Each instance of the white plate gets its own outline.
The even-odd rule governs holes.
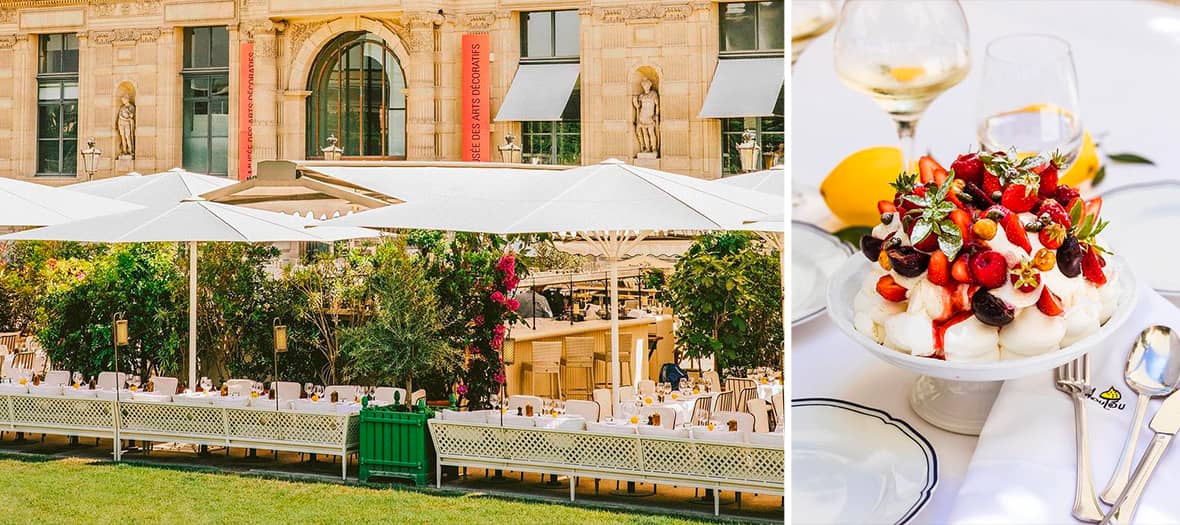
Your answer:
[[[914,517],[928,502],[938,480],[937,456],[930,442],[909,425],[883,411],[840,400],[824,398],[792,399],[791,467],[792,471],[792,522],[803,524],[904,524]]]
[[[808,321],[824,311],[825,307],[824,297],[828,279],[835,270],[853,251],[850,246],[832,235],[811,224],[792,221],[791,276],[791,313],[793,326]]]
[[[1166,239],[1160,236],[1160,232],[1177,232],[1180,228],[1180,181],[1161,181],[1121,187],[1104,193],[1101,216],[1111,222],[1100,236],[1107,248],[1126,259],[1134,271],[1151,287],[1164,296],[1180,297],[1180,273],[1175,270],[1176,261],[1180,256],[1180,247],[1174,239]]]
[[[1133,273],[1122,257],[1116,256],[1107,257],[1107,262],[1116,270],[1121,288],[1118,306],[1111,318],[1094,333],[1058,351],[1020,359],[986,362],[948,361],[904,353],[879,344],[855,329],[853,325],[853,301],[870,268],[870,262],[863,257],[851,257],[833,274],[827,295],[829,314],[841,331],[879,358],[895,366],[937,378],[966,381],[996,381],[1022,377],[1059,366],[1095,348],[1128,319],[1137,301],[1138,286]]]

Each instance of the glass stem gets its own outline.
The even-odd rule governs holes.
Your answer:
[[[903,167],[909,172],[910,170],[917,171],[916,165],[917,159],[915,152],[915,138],[917,119],[913,120],[895,120],[899,142],[900,150],[902,154]]]

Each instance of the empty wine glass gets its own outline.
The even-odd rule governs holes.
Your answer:
[[[307,398],[311,398],[315,391],[315,384],[309,382],[304,385],[304,390],[306,394]]]
[[[211,380],[207,377],[202,377],[200,381],[201,390],[204,392],[210,392],[212,388],[213,384]]]
[[[315,388],[315,395],[317,399],[323,399],[324,395],[324,390],[325,390],[323,385],[316,385]]]
[[[1059,153],[1062,173],[1075,161],[1083,142],[1083,132],[1079,109],[1079,99],[1076,74],[1070,44],[1058,37],[1041,34],[1018,34],[998,38],[987,45],[980,94],[977,104],[978,136],[982,148],[989,151],[1005,151],[1013,147],[1020,153],[1038,154],[1049,157]]]
[[[791,62],[792,66],[811,42],[831,29],[835,23],[838,11],[836,0],[791,0],[792,18],[791,36],[792,40],[792,53]]]
[[[968,27],[962,8],[957,0],[897,0],[886,2],[875,0],[846,0],[835,33],[835,62],[838,75],[842,82],[853,89],[869,95],[895,122],[901,148],[903,167],[910,170],[914,161],[914,138],[917,122],[933,100],[944,91],[956,85],[967,75],[970,65]]]
[[[72,375],[72,381],[75,388],[80,387],[83,380],[83,374],[80,372],[74,372]]]

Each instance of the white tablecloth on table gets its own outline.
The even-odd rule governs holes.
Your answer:
[[[150,392],[134,392],[129,400],[142,402],[165,403],[170,403],[172,400],[172,396],[165,394]]]
[[[62,385],[29,385],[28,387],[28,391],[30,395],[48,397],[62,396]]]
[[[1053,524],[1070,522],[1075,480],[1074,417],[1071,399],[1054,388],[1052,370],[1035,376],[1006,382],[994,406],[983,431],[948,522],[958,524],[997,524],[1002,523]],[[1096,491],[1101,492],[1114,469],[1128,431],[1137,397],[1123,379],[1126,357],[1139,331],[1152,324],[1160,324],[1180,330],[1180,310],[1154,292],[1144,289],[1138,306],[1126,324],[1102,348],[1091,353],[1092,384],[1095,400],[1087,404],[1091,457]],[[1136,525],[1180,522],[1180,500],[1174,496],[1180,485],[1180,452],[1171,449],[1164,457],[1141,501],[1135,520]],[[1105,407],[1097,395],[1112,387],[1121,394],[1121,400]],[[1136,455],[1141,455],[1151,437],[1150,431],[1144,431]],[[1148,422],[1161,401],[1157,400],[1148,408]]]
[[[78,398],[96,398],[97,391],[88,389],[88,386],[82,386],[78,388],[68,387],[63,388],[63,394],[65,397]]]
[[[352,402],[343,402],[333,403],[327,400],[313,401],[309,399],[299,399],[291,401],[291,408],[296,411],[338,415],[343,415],[358,412],[361,408],[359,404]],[[248,397],[243,399],[249,399]]]
[[[0,383],[0,394],[28,394],[28,386],[20,384],[16,382],[10,383]]]
[[[758,384],[758,397],[769,402],[774,396],[782,394],[784,385],[775,383],[771,383],[767,384]]]

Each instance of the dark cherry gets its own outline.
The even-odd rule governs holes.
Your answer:
[[[972,202],[977,209],[985,209],[995,203],[994,200],[976,184],[968,181],[964,185],[963,192],[971,196]]]
[[[918,277],[928,268],[930,257],[928,254],[921,252],[910,246],[902,246],[887,250],[887,255],[894,271],[903,276],[908,277]]]
[[[879,256],[883,242],[883,240],[875,238],[871,235],[863,235],[860,240],[860,247],[862,252],[868,260],[874,262],[878,261]]]
[[[1063,275],[1070,277],[1076,277],[1082,273],[1082,260],[1084,255],[1084,251],[1075,235],[1069,234],[1057,249],[1056,254],[1057,265]]]
[[[975,292],[971,301],[974,314],[982,323],[993,326],[1001,327],[1013,321],[1015,313],[1014,307],[998,297],[981,288]]]

